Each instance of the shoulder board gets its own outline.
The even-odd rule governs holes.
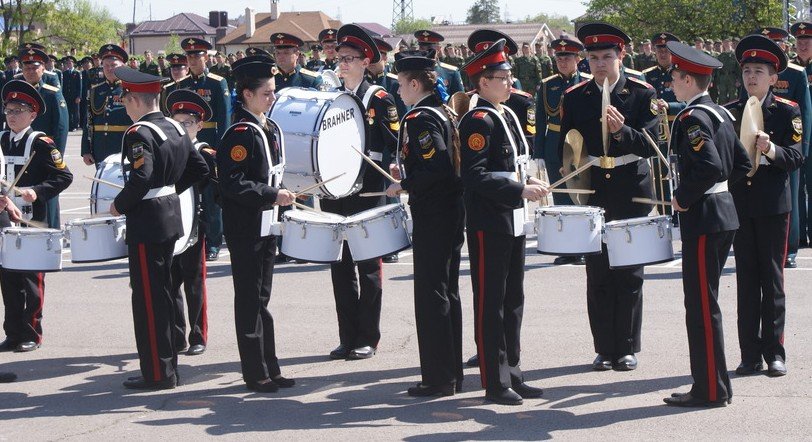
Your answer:
[[[731,101],[722,105],[722,106],[730,109],[738,106],[742,104],[742,101],[738,99]]]
[[[305,75],[307,75],[313,77],[317,77],[320,75],[315,72],[304,68],[301,68],[299,72]]]
[[[692,115],[693,109],[689,109],[686,113],[685,111],[681,116],[680,114],[679,120],[682,121]]]
[[[583,86],[588,83],[589,80],[585,80],[568,88],[565,92],[566,93],[568,93],[574,91],[574,90]]]
[[[21,72],[16,74],[15,74],[13,78],[22,78],[23,74]]]
[[[177,83],[173,81],[173,82],[168,83],[164,85],[163,84],[163,89],[166,89],[176,84]]]
[[[641,86],[643,86],[648,89],[653,89],[653,86],[651,85],[647,82],[634,77],[627,77],[627,81],[628,80]]]
[[[140,126],[142,125],[131,125],[129,129],[128,129],[126,133],[129,135],[130,134],[137,132],[138,128],[142,127]]]
[[[789,68],[800,71],[805,71],[805,69],[799,65],[791,62],[789,64],[788,62],[787,68]]]
[[[483,119],[489,114],[485,111],[474,111],[472,115],[473,118],[482,119]]]
[[[650,67],[642,71],[643,74],[653,71],[659,66],[655,65]],[[627,70],[628,72],[628,69]]]
[[[458,69],[456,66],[448,64],[443,62],[439,62],[438,64],[439,66],[452,71],[457,71]]]
[[[385,75],[389,78],[396,80],[398,80],[398,76],[390,72],[389,72]]]
[[[41,135],[43,136],[39,136],[38,139],[43,141],[51,145],[55,145],[55,144],[52,138],[48,137],[49,136]]]
[[[380,90],[374,94],[377,98],[383,99],[387,97],[389,95],[387,91],[383,89],[381,90]]]
[[[91,85],[90,89],[93,89],[98,87],[104,84],[107,84],[105,83],[98,83]]]
[[[547,77],[543,79],[542,78],[542,83],[546,83],[546,82],[555,78],[558,77],[558,74],[554,74],[552,75]]]
[[[642,72],[632,69],[628,68],[625,68],[624,71],[629,74],[638,75],[642,75]]]
[[[794,101],[780,97],[776,96],[774,96],[775,101],[783,103],[793,107],[798,107],[798,104]]]
[[[511,93],[523,96],[528,98],[532,98],[533,96],[529,93],[518,89],[512,88],[511,91]]]
[[[218,75],[210,72],[207,75],[207,77],[212,79],[216,81],[220,81],[224,79],[224,77]]]
[[[42,88],[50,91],[55,92],[60,91],[60,88],[47,84],[42,84]]]
[[[580,76],[583,78],[590,80],[593,78],[593,75],[589,73],[582,73],[584,72],[580,73]]]
[[[408,120],[412,119],[416,117],[421,114],[422,114],[422,111],[418,111],[416,112],[412,112],[407,115],[405,119]]]

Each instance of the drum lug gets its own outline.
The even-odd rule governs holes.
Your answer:
[[[17,249],[20,249],[21,247],[21,235],[19,234],[16,235],[15,245]]]
[[[560,233],[563,229],[563,219],[561,214],[558,214],[557,219],[557,229]]]
[[[340,233],[340,228],[339,226],[335,226],[333,230],[333,241],[337,241],[339,239]]]
[[[83,224],[82,229],[82,233],[83,241],[87,241],[88,237],[87,230],[85,226]]]
[[[398,222],[397,217],[393,215],[391,218],[393,229],[393,230],[397,230],[398,228]]]
[[[662,238],[665,236],[665,229],[662,223],[658,223],[657,228],[659,237]]]
[[[632,236],[630,231],[627,226],[624,230],[626,234],[626,237],[627,243],[631,243],[632,241]]]
[[[594,218],[591,218],[590,221],[590,231],[593,231],[597,228],[596,223]]]
[[[47,242],[46,241],[48,251],[51,251],[53,247],[53,237],[51,236],[49,236]]]
[[[304,239],[306,238],[307,230],[306,224],[301,224],[302,234],[301,233],[301,238]]]
[[[365,225],[365,221],[361,221],[361,223],[360,225],[364,233],[364,238],[369,238],[368,230],[367,229]]]

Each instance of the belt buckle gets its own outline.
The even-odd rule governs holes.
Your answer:
[[[615,158],[610,156],[601,156],[600,159],[600,167],[604,169],[611,169],[615,168]]]

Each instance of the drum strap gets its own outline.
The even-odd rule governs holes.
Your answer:
[[[365,93],[362,100],[364,107],[365,112],[368,109],[369,103],[373,94],[377,93],[378,91],[385,90],[384,88],[378,85],[371,85],[367,91]]]
[[[15,166],[21,166],[25,164],[30,157],[33,144],[34,141],[41,136],[45,136],[45,133],[37,131],[32,131],[27,137],[25,142],[24,151],[22,156],[7,156],[3,158],[6,166],[6,180],[9,182],[13,182],[16,177],[16,173]],[[8,137],[9,146],[12,142],[11,135],[11,131],[3,131],[0,136],[4,137]]]

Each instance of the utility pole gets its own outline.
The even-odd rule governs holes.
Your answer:
[[[394,32],[395,25],[399,22],[402,21],[412,21],[414,17],[413,10],[413,4],[412,0],[393,0],[392,15],[392,27]]]

